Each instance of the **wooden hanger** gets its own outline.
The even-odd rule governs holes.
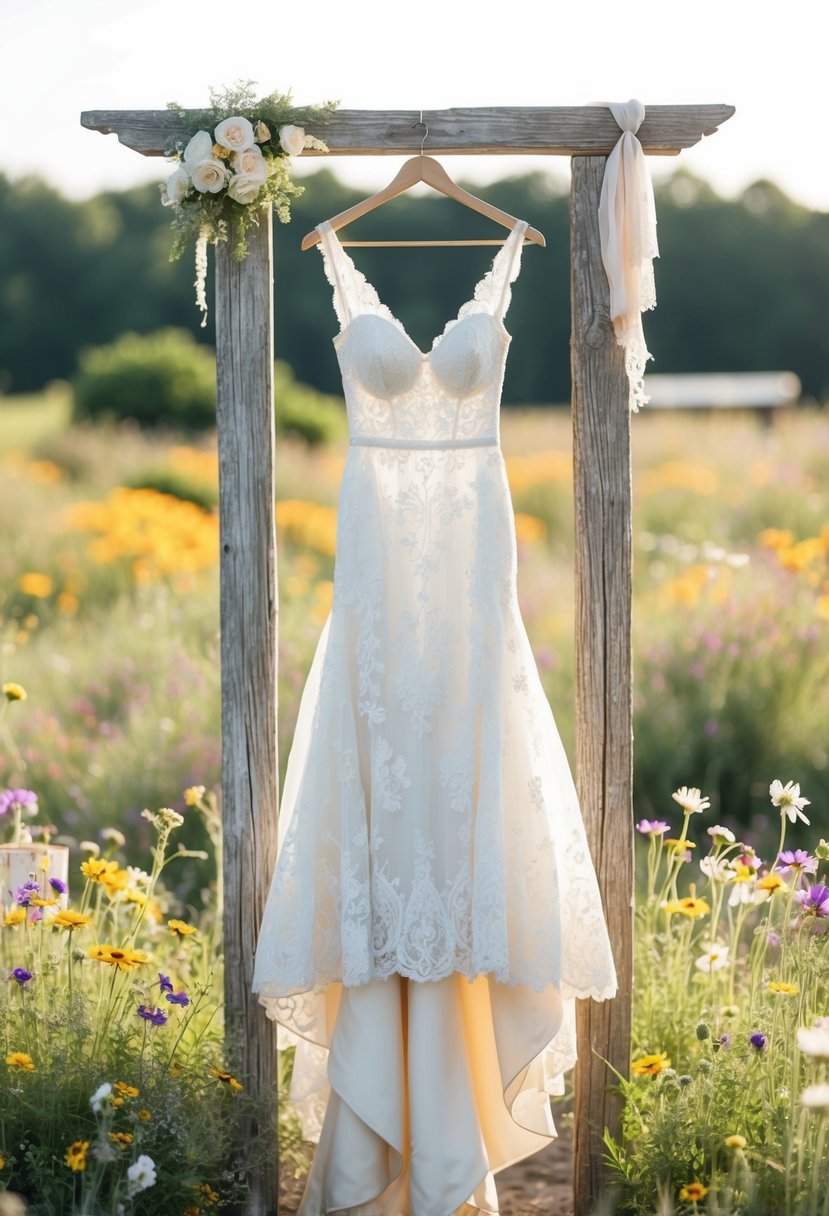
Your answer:
[[[468,192],[455,183],[440,163],[433,158],[425,155],[421,153],[407,160],[390,183],[382,190],[333,217],[329,222],[332,229],[336,231],[409,189],[419,182],[424,182],[439,192],[478,212],[510,229],[516,227],[517,218]],[[343,245],[370,247],[433,246],[497,245],[505,243],[499,240],[381,241],[342,241]],[[543,234],[535,228],[527,226],[525,240],[543,246],[547,245]],[[304,236],[300,248],[305,251],[319,242],[321,234],[316,229]]]

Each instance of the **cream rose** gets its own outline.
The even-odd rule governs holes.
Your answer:
[[[229,197],[242,204],[248,204],[254,201],[262,187],[264,179],[260,176],[237,174],[232,177],[227,192]]]
[[[183,158],[186,165],[192,165],[211,157],[213,141],[207,131],[199,131],[189,141],[184,151]]]
[[[191,172],[192,184],[200,192],[218,193],[226,183],[228,175],[228,171],[222,162],[212,158],[194,165]]]
[[[183,167],[179,167],[168,178],[161,200],[163,204],[169,206],[180,202],[190,187],[190,176]]]
[[[214,129],[214,137],[216,142],[234,151],[240,151],[250,147],[254,144],[254,133],[252,125],[248,119],[241,116],[234,116],[224,120]]]
[[[290,156],[296,156],[301,153],[305,145],[305,132],[303,128],[293,125],[283,125],[279,131],[279,142],[283,150]]]
[[[258,147],[253,147],[231,154],[231,162],[235,171],[241,175],[253,177],[257,176],[264,180],[268,175],[268,163]]]

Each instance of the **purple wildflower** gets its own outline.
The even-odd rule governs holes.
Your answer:
[[[652,837],[659,836],[670,830],[670,826],[667,822],[659,820],[651,821],[643,818],[636,826],[636,830],[642,834]]]
[[[26,983],[32,979],[32,973],[21,967],[16,967],[11,973],[11,978],[17,981],[21,988],[25,987]]]
[[[190,1004],[190,999],[182,989],[181,991],[174,993],[170,992],[166,993],[166,998],[170,1003],[182,1006],[186,1006]]]
[[[11,810],[26,810],[30,816],[34,816],[38,811],[37,796],[33,791],[21,788],[15,789],[8,788],[0,792],[0,816],[7,814]]]
[[[32,897],[40,891],[40,884],[32,880],[28,880],[27,882],[15,888],[14,895],[14,900],[18,906],[28,907]]]
[[[780,943],[780,939],[778,934],[772,930],[767,931],[767,943],[772,948],[778,947]]]
[[[169,977],[160,972],[158,973],[159,979],[159,983],[162,993],[169,993],[173,992],[173,986]]]
[[[755,1032],[749,1037],[749,1042],[758,1052],[762,1052],[766,1049],[767,1043],[767,1039],[765,1035],[760,1032]]]
[[[168,1016],[160,1007],[156,1007],[154,1012],[152,1006],[140,1005],[137,1011],[138,1015],[154,1025],[159,1026],[163,1025],[168,1021]]]
[[[823,884],[812,884],[809,889],[797,892],[794,897],[801,905],[805,914],[821,918],[829,918],[829,887]]]
[[[64,894],[67,889],[67,884],[59,878],[55,877],[50,877],[48,881],[53,890],[59,894]]]
[[[30,923],[38,922],[42,919],[43,915],[43,909],[40,907],[35,907],[28,918]]]
[[[730,1033],[726,1032],[721,1034],[719,1040],[720,1047],[724,1050],[730,1049],[732,1042],[732,1037]]]
[[[806,873],[815,874],[817,870],[818,862],[816,857],[810,855],[807,850],[798,849],[781,851],[774,868],[786,876],[794,874]]]

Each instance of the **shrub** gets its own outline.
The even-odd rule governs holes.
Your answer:
[[[86,349],[81,356],[79,372],[73,380],[75,419],[130,418],[145,427],[166,426],[172,429],[207,429],[215,424],[215,363],[213,353],[197,343],[187,331],[170,328],[147,335],[125,333],[110,345]]]
[[[276,361],[274,368],[275,423],[277,434],[293,434],[301,438],[311,447],[344,439],[346,431],[346,416],[341,400],[335,397],[326,395],[296,381],[289,365],[282,361]]]
[[[79,370],[73,382],[73,420],[112,421],[129,419],[146,428],[161,427],[184,431],[207,430],[216,425],[215,355],[208,348],[198,345],[187,331],[169,328],[145,336],[127,332],[110,345],[86,349],[81,358]],[[346,435],[346,417],[341,401],[297,382],[288,363],[278,360],[274,366],[275,426],[280,434],[295,434],[311,446],[338,441]]]

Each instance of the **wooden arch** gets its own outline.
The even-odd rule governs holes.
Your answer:
[[[616,343],[609,314],[609,293],[600,253],[598,205],[606,160],[621,132],[606,106],[581,107],[454,109],[428,112],[429,153],[558,155],[572,157],[570,212],[576,595],[576,782],[605,907],[619,979],[619,997],[606,1003],[578,1002],[574,1192],[576,1216],[588,1216],[604,1184],[602,1132],[606,1126],[618,1134],[621,1111],[619,1098],[609,1091],[608,1061],[622,1076],[629,1073],[632,996],[634,861],[632,797],[631,612],[631,477],[628,387],[622,350]],[[217,421],[220,481],[223,861],[224,879],[225,1034],[228,1050],[253,1096],[274,1094],[276,1086],[276,1032],[251,990],[255,943],[276,857],[278,794],[276,726],[278,614],[274,517],[273,308],[272,224],[268,221],[251,230],[248,257],[241,263],[230,258],[229,241],[216,246]],[[402,155],[419,151],[418,111],[339,111],[323,127],[307,129],[327,143],[330,155]],[[647,155],[675,155],[713,133],[735,112],[731,105],[650,106],[637,135]],[[182,131],[175,112],[163,111],[91,111],[80,114],[83,127],[108,134],[144,156],[162,156],[166,140]],[[265,1216],[276,1211],[278,1182],[275,1170],[259,1166],[251,1171],[246,1216]]]

